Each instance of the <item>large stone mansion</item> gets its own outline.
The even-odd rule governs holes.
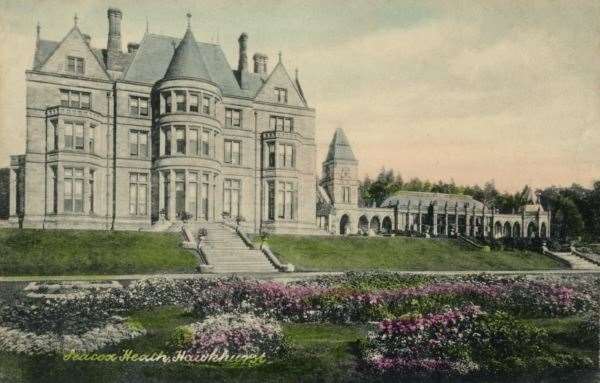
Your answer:
[[[389,199],[379,208],[358,207],[358,162],[342,129],[336,130],[319,179],[316,172],[315,110],[308,105],[297,75],[291,77],[280,56],[270,72],[268,56],[255,52],[251,68],[248,57],[248,35],[239,35],[239,61],[232,70],[220,46],[195,40],[188,13],[188,27],[181,39],[146,32],[139,43],[128,43],[126,52],[122,50],[121,29],[122,11],[112,8],[108,10],[108,36],[106,48],[93,48],[90,37],[80,30],[77,22],[60,42],[41,39],[39,25],[32,69],[26,72],[26,107],[27,129],[25,155],[11,156],[10,169],[0,172],[0,214],[13,226],[53,228],[148,229],[155,223],[183,219],[211,222],[239,218],[244,229],[251,232],[314,233],[338,233],[415,231],[438,235],[547,236],[551,217],[532,197],[519,214],[500,215],[469,197],[423,193],[402,193]]]

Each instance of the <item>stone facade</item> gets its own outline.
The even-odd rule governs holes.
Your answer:
[[[262,54],[254,54],[254,72],[248,63],[248,35],[242,34],[239,40],[239,66],[232,71],[219,45],[195,41],[188,14],[188,27],[182,39],[146,33],[139,43],[129,43],[127,52],[122,51],[121,32],[122,12],[117,9],[108,9],[108,42],[105,49],[93,48],[89,36],[80,31],[77,22],[60,42],[41,39],[39,25],[33,67],[26,72],[27,96],[26,103],[27,135],[25,155],[12,157],[8,176],[9,223],[23,227],[117,229],[144,229],[159,221],[183,218],[212,221],[242,219],[242,226],[250,232],[267,231],[292,233],[315,231],[315,110],[308,106],[297,76],[292,79],[280,58],[268,73],[268,58]]]

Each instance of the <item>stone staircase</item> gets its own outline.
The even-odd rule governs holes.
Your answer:
[[[207,236],[201,241],[201,247],[205,255],[209,265],[214,267],[213,272],[218,273],[273,273],[278,271],[260,250],[250,249],[246,244],[234,230],[221,224],[215,223],[207,223],[200,226],[207,229]]]
[[[558,258],[567,263],[568,263],[571,269],[584,270],[600,270],[600,266],[597,265],[571,252],[560,252],[550,251],[544,247],[543,252],[548,255]]]

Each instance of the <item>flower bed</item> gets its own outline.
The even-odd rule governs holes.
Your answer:
[[[378,323],[377,330],[370,333],[368,339],[363,345],[363,356],[367,370],[380,374],[422,375],[441,374],[453,374],[460,375],[478,373],[534,372],[553,368],[572,367],[592,367],[593,363],[590,359],[571,356],[567,354],[554,352],[548,347],[548,337],[544,331],[517,322],[510,316],[502,312],[487,314],[477,306],[468,305],[460,308],[451,308],[439,313],[423,315],[407,315],[394,320],[388,320]]]
[[[73,334],[67,335],[48,332],[42,334],[38,334],[13,328],[4,327],[0,327],[0,350],[4,351],[34,355],[39,354],[64,353],[73,351],[78,352],[93,352],[106,346],[119,343],[124,340],[131,339],[145,334],[145,330],[137,324],[119,320],[115,320],[103,326],[91,329],[81,334]]]
[[[194,323],[188,327],[192,333],[191,344],[187,350],[188,354],[197,356],[226,353],[230,355],[238,355],[273,356],[278,354],[283,349],[283,335],[281,326],[274,320],[259,317],[249,314],[224,314],[206,318],[201,322]]]

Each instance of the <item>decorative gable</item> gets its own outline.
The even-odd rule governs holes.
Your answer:
[[[256,101],[260,101],[293,106],[307,106],[303,98],[299,92],[296,86],[283,65],[280,61],[275,67],[259,91],[256,96]]]
[[[93,78],[108,79],[109,77],[97,57],[92,51],[78,28],[74,27],[65,37],[40,67],[42,71],[72,75]]]

